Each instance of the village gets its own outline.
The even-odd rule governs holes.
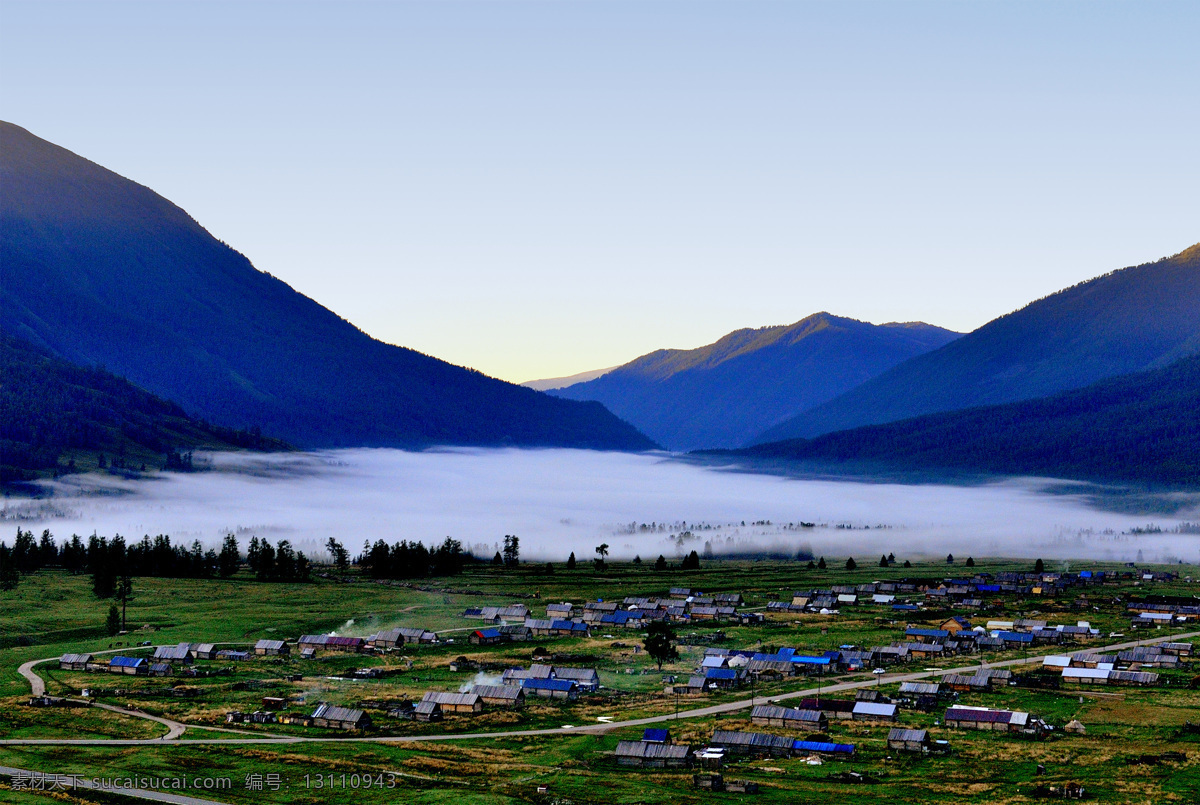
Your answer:
[[[1114,689],[1196,688],[1192,642],[1169,638],[1200,621],[1200,604],[1192,597],[1155,594],[1155,588],[1191,583],[1170,571],[1086,570],[1075,572],[1002,572],[913,577],[793,590],[786,598],[759,591],[705,593],[685,586],[611,599],[494,601],[448,613],[463,625],[436,629],[418,621],[357,635],[325,632],[259,639],[251,643],[126,641],[111,650],[68,652],[38,671],[49,679],[46,693],[29,701],[30,706],[79,708],[96,701],[152,713],[194,728],[232,729],[258,735],[379,738],[542,729],[608,729],[639,718],[661,722],[603,752],[616,773],[646,769],[686,771],[696,789],[752,794],[758,784],[731,777],[746,760],[793,758],[807,765],[842,764],[851,783],[861,761],[898,756],[952,757],[965,736],[978,731],[1030,741],[1088,733],[1086,724],[1038,702],[1111,696]],[[727,704],[727,714],[699,733],[689,725],[689,710]],[[648,633],[671,635],[661,657],[650,656]]]

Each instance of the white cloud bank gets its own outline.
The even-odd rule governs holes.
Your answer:
[[[320,554],[331,535],[357,553],[365,540],[422,540],[428,545],[449,535],[489,557],[507,533],[520,536],[523,559],[563,561],[572,550],[582,562],[594,557],[594,546],[607,541],[615,558],[674,556],[710,542],[715,553],[773,551],[793,554],[802,547],[830,557],[854,555],[862,561],[893,550],[898,558],[946,555],[1134,559],[1140,549],[1146,560],[1200,561],[1200,536],[1170,533],[1181,521],[1198,519],[1193,512],[1170,516],[1116,513],[1091,508],[1082,496],[1042,493],[1037,483],[1013,481],[970,487],[803,480],[711,469],[656,456],[565,450],[443,450],[422,452],[360,449],[275,455],[215,454],[205,457],[217,471],[160,475],[148,480],[129,481],[107,476],[73,476],[50,485],[54,496],[37,500],[8,498],[2,516],[36,532],[49,527],[56,536],[122,533],[128,540],[166,532],[175,542],[216,544],[227,530],[239,533],[244,547],[251,534],[276,540],[286,538],[305,553]],[[665,530],[630,532],[629,524],[667,523]],[[1151,522],[1165,532],[1133,535],[1129,530]],[[686,523],[697,537],[682,543],[673,538]],[[802,521],[816,523],[816,528],[786,528]]]

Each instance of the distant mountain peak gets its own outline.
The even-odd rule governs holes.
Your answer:
[[[556,390],[553,394],[574,399],[598,400],[671,449],[739,445],[764,428],[852,387],[911,356],[939,347],[959,335],[930,325],[919,327],[885,327],[820,311],[791,324],[739,329],[697,349],[659,349],[605,373],[602,377]]]

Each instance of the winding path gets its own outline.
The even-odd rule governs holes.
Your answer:
[[[105,709],[180,727],[180,732],[153,739],[22,739],[0,740],[0,745],[47,745],[132,746],[160,743],[167,740],[180,745],[230,745],[315,743],[405,743],[435,741],[473,740],[546,735],[597,734],[616,729],[649,725],[678,720],[720,715],[750,708],[755,704],[780,701],[826,693],[833,693],[907,681],[916,681],[979,669],[980,662],[969,665],[928,671],[883,675],[879,678],[830,684],[764,697],[756,697],[668,714],[614,722],[540,729],[411,736],[351,737],[260,736],[249,738],[210,739],[179,739],[185,725],[136,711],[130,711],[110,706]],[[1180,640],[1200,636],[1200,631],[1054,653],[1070,655],[1088,653],[1119,651],[1139,646]],[[1025,658],[1017,658],[987,663],[989,669],[1041,663],[1049,653]],[[22,673],[27,678],[37,678],[31,667],[58,658],[42,659],[21,665]]]

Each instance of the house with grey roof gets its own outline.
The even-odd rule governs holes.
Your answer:
[[[371,719],[363,710],[336,706],[325,703],[320,703],[310,717],[314,726],[336,729],[351,730],[367,729],[371,727]]]

